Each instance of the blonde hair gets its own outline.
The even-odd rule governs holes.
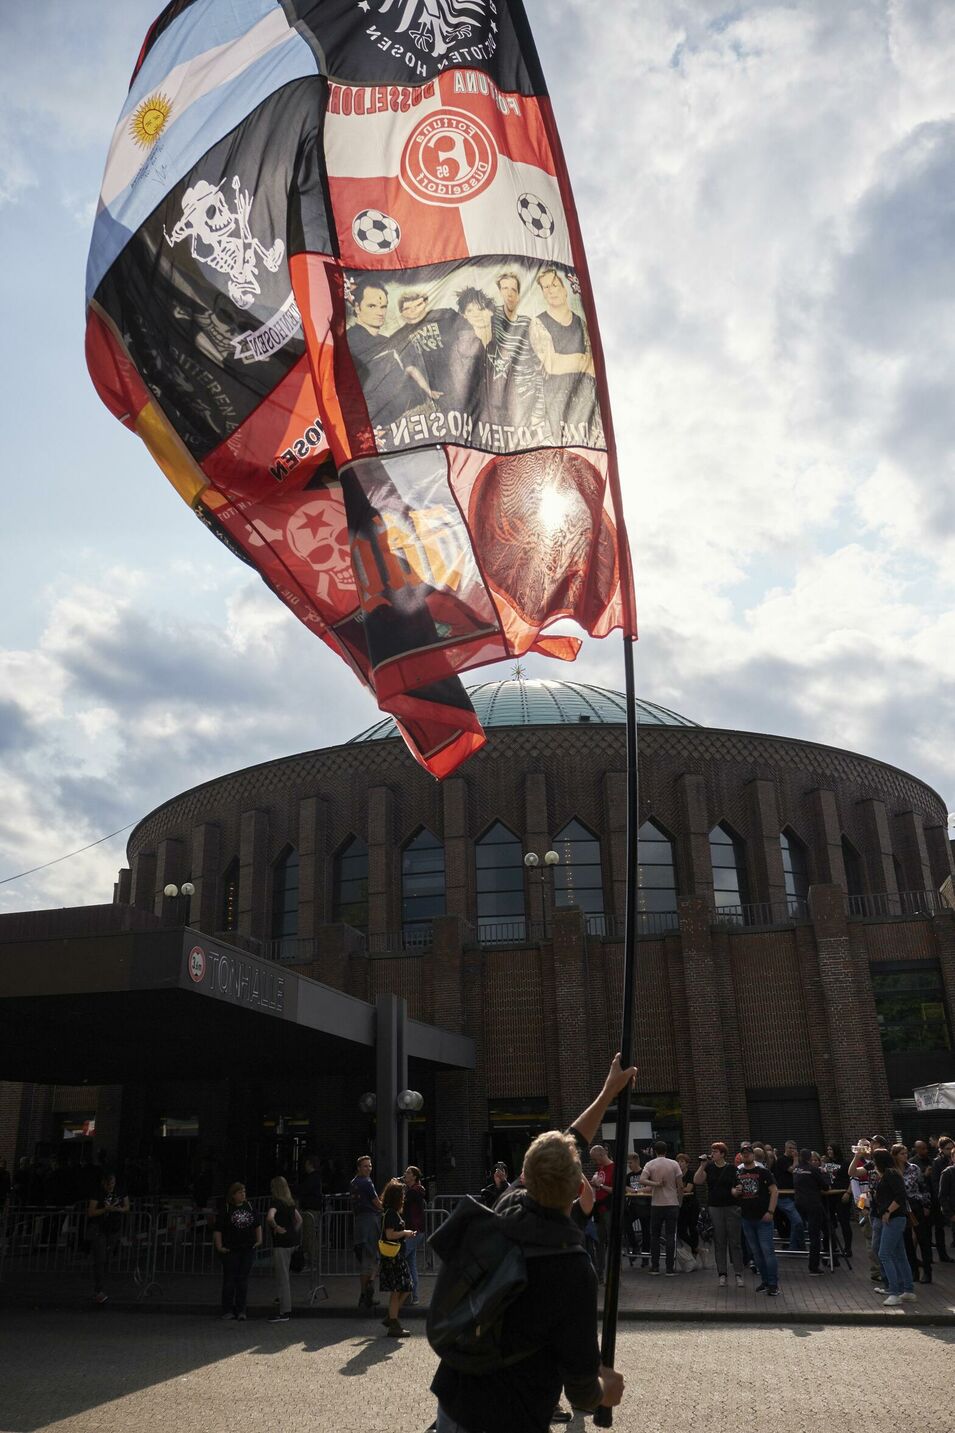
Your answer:
[[[572,1204],[579,1191],[582,1175],[579,1155],[573,1137],[556,1131],[549,1131],[537,1136],[524,1157],[523,1174],[526,1190],[536,1202],[546,1207],[565,1209]]]
[[[270,1183],[270,1194],[272,1198],[297,1209],[297,1203],[292,1194],[286,1179],[281,1176],[274,1176]]]

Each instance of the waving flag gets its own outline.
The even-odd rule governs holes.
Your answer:
[[[599,343],[575,213],[548,97],[519,0],[172,0],[147,34],[110,149],[89,257],[87,355],[93,380],[107,407],[142,438],[182,497],[219,538],[254,567],[291,610],[342,656],[398,722],[416,758],[441,777],[484,743],[458,673],[531,650],[572,659],[580,642],[545,632],[559,618],[572,618],[592,636],[634,627],[631,581]]]

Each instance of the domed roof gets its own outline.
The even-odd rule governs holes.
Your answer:
[[[485,728],[588,723],[622,725],[626,723],[626,699],[624,694],[588,684],[547,679],[510,678],[502,681],[488,682],[468,687],[467,691],[480,722]],[[659,705],[636,699],[638,725],[694,727],[700,725]],[[385,718],[350,740],[357,742],[384,739],[398,735],[392,718]]]

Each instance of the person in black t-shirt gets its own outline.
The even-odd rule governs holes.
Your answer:
[[[295,1190],[297,1202],[302,1214],[302,1246],[305,1259],[310,1267],[316,1267],[322,1217],[325,1207],[325,1196],[318,1158],[306,1156],[302,1168],[303,1176]]]
[[[809,1242],[809,1274],[819,1276],[822,1235],[827,1223],[827,1213],[824,1195],[831,1185],[828,1176],[812,1163],[812,1152],[807,1148],[800,1150],[795,1165],[791,1172],[796,1208],[808,1228]]]
[[[879,1259],[888,1290],[888,1296],[884,1301],[885,1305],[892,1306],[916,1300],[911,1269],[904,1247],[904,1233],[907,1226],[908,1201],[903,1177],[888,1151],[881,1149],[874,1151],[873,1159],[880,1176],[874,1197],[874,1218],[878,1219],[882,1227],[879,1245]]]
[[[434,397],[421,370],[412,361],[406,362],[399,354],[395,336],[387,337],[383,332],[387,317],[389,300],[386,289],[372,277],[366,277],[357,284],[353,298],[356,320],[347,330],[347,340],[373,428],[384,430],[425,399]]]
[[[736,1167],[728,1159],[728,1148],[721,1140],[711,1143],[710,1153],[701,1155],[693,1179],[694,1186],[700,1188],[705,1185],[707,1190],[707,1207],[714,1233],[714,1253],[720,1287],[725,1287],[727,1282],[727,1247],[732,1261],[737,1289],[743,1287],[743,1260],[741,1242],[741,1219],[739,1207],[733,1192],[737,1185]]]
[[[485,416],[486,404],[485,348],[473,325],[456,309],[431,307],[430,295],[423,291],[408,291],[398,299],[398,311],[404,326],[395,332],[393,339],[402,362],[411,371],[415,370],[424,376],[427,390],[436,407],[446,414]]]
[[[98,1304],[106,1303],[107,1297],[103,1287],[105,1272],[110,1255],[118,1244],[122,1231],[124,1215],[128,1215],[130,1207],[127,1192],[118,1187],[115,1174],[111,1171],[104,1171],[101,1178],[99,1191],[89,1200],[87,1211],[86,1235],[91,1247],[93,1266],[94,1298]]]
[[[262,1229],[260,1220],[247,1199],[245,1186],[240,1180],[230,1186],[213,1234],[214,1249],[223,1259],[222,1318],[245,1321],[248,1282],[256,1250],[262,1243]]]
[[[265,1217],[272,1234],[273,1269],[276,1281],[278,1309],[268,1321],[275,1322],[288,1321],[291,1309],[290,1264],[293,1253],[300,1243],[303,1219],[284,1177],[277,1176],[272,1179],[270,1186],[270,1206]]]
[[[742,1160],[736,1171],[737,1183],[733,1194],[739,1201],[741,1216],[744,1222],[748,1244],[755,1257],[761,1278],[756,1291],[764,1291],[770,1296],[778,1295],[778,1265],[773,1245],[773,1217],[778,1196],[778,1189],[772,1172],[756,1162],[753,1145],[743,1144],[740,1149]]]

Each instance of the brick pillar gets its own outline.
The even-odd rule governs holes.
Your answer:
[[[118,873],[118,878],[114,888],[114,904],[131,905],[131,872],[129,868],[121,868]]]
[[[240,934],[267,940],[270,902],[268,849],[269,819],[267,810],[256,808],[241,813],[240,822],[239,861],[239,899],[238,930]]]
[[[196,889],[190,904],[189,923],[208,934],[216,932],[218,921],[220,861],[220,829],[218,823],[200,823],[193,828],[192,837],[191,879]]]
[[[554,1062],[557,1088],[550,1090],[550,1107],[561,1128],[566,1127],[593,1099],[593,1078],[589,1053],[592,1049],[590,1016],[591,995],[587,945],[583,916],[579,908],[569,907],[555,911],[551,956],[554,982],[554,1009],[559,1015],[559,1026],[556,1030]]]
[[[725,1137],[724,1132],[733,1126],[720,1014],[720,994],[711,939],[711,910],[709,904],[698,896],[679,901],[681,944],[688,1026],[691,1034],[689,1043],[692,1069],[695,1120],[685,1118],[684,1138],[692,1148],[692,1136],[706,1140]],[[683,1095],[684,1111],[688,1104],[686,1091]]]
[[[480,1001],[481,951],[468,952],[469,963],[473,967],[468,976],[469,998],[465,997],[465,954],[463,946],[463,923],[459,917],[446,915],[434,919],[431,957],[434,987],[434,1023],[450,1031],[469,1034],[475,1041],[480,1085],[471,1072],[437,1072],[435,1076],[435,1109],[433,1113],[437,1158],[435,1171],[440,1193],[453,1193],[476,1187],[473,1182],[483,1174],[480,1142],[487,1120],[486,1107],[481,1118],[478,1095],[484,1092],[484,1065],[483,1022],[479,1014],[467,1009]]]
[[[605,872],[609,869],[611,885],[611,898],[607,908],[621,921],[625,918],[626,906],[627,858],[627,819],[626,772],[606,772],[603,778],[602,787],[604,815],[604,825],[607,835],[603,859]]]
[[[913,891],[927,891],[933,889],[933,878],[922,815],[910,809],[896,814],[894,818],[894,827],[904,875],[906,888]]]
[[[774,783],[764,778],[755,778],[747,782],[745,788],[753,834],[752,846],[757,882],[756,899],[776,904],[785,904],[786,896],[780,841],[781,828]]]
[[[830,789],[817,788],[809,794],[813,818],[816,873],[819,884],[828,885],[839,885],[844,891],[848,891],[842,844],[842,835],[835,795]]]
[[[302,938],[312,937],[330,914],[327,904],[330,882],[326,879],[327,857],[328,803],[324,799],[312,796],[300,801],[298,843],[300,861],[299,934]]]
[[[367,958],[362,934],[341,922],[321,925],[314,932],[317,952],[313,959],[292,966],[298,972],[327,985],[363,999],[367,999]]]
[[[876,1015],[870,984],[866,981],[867,991],[860,989],[851,952],[843,889],[834,885],[810,887],[809,903],[817,950],[820,983],[828,1036],[826,1050],[819,1053],[830,1061],[838,1109],[838,1138],[843,1144],[865,1131],[880,1130],[886,1122],[887,1092],[879,1089],[875,1061],[860,1056],[859,1044],[852,1037],[852,1031],[876,1026]]]
[[[925,829],[925,838],[932,875],[932,888],[938,890],[945,881],[955,875],[955,866],[952,859],[952,851],[948,838],[946,825],[927,825]]]
[[[167,898],[162,894],[167,883],[179,886],[186,878],[184,842],[178,838],[165,838],[158,843],[157,852],[154,903],[155,915],[165,917],[174,924],[185,923],[188,901],[184,900],[180,903],[179,898]]]
[[[368,797],[368,827],[369,871],[368,899],[369,909],[369,934],[382,935],[398,929],[400,923],[397,903],[400,899],[400,868],[394,843],[394,799],[392,791],[386,785],[369,788]],[[389,900],[390,893],[397,885],[399,892],[393,900]]]
[[[877,893],[898,894],[898,888],[892,856],[892,845],[885,805],[882,801],[871,798],[857,803],[864,835],[864,848],[863,853],[869,878],[870,889]]]
[[[687,892],[702,899],[711,907],[713,903],[713,882],[705,783],[698,773],[686,773],[677,778],[676,785],[682,818],[682,833],[679,840],[682,869],[687,878],[685,885]]]
[[[465,779],[453,777],[445,780],[442,786],[443,820],[443,834],[445,853],[446,891],[446,910],[448,914],[468,918],[472,905],[470,897],[470,874],[472,867],[470,844],[468,837],[468,787]]]
[[[156,857],[154,852],[139,852],[133,858],[131,865],[130,903],[137,908],[152,912],[155,907],[156,881]]]
[[[547,781],[545,775],[539,772],[529,772],[525,778],[524,852],[534,851],[540,858],[540,864],[528,882],[529,916],[532,921],[543,921],[545,917],[545,902],[552,899],[552,890],[545,890],[545,882],[551,878],[541,876],[544,870],[543,855],[550,847]]]
[[[950,1033],[955,1033],[955,911],[947,910],[932,920],[936,949],[942,974]]]

